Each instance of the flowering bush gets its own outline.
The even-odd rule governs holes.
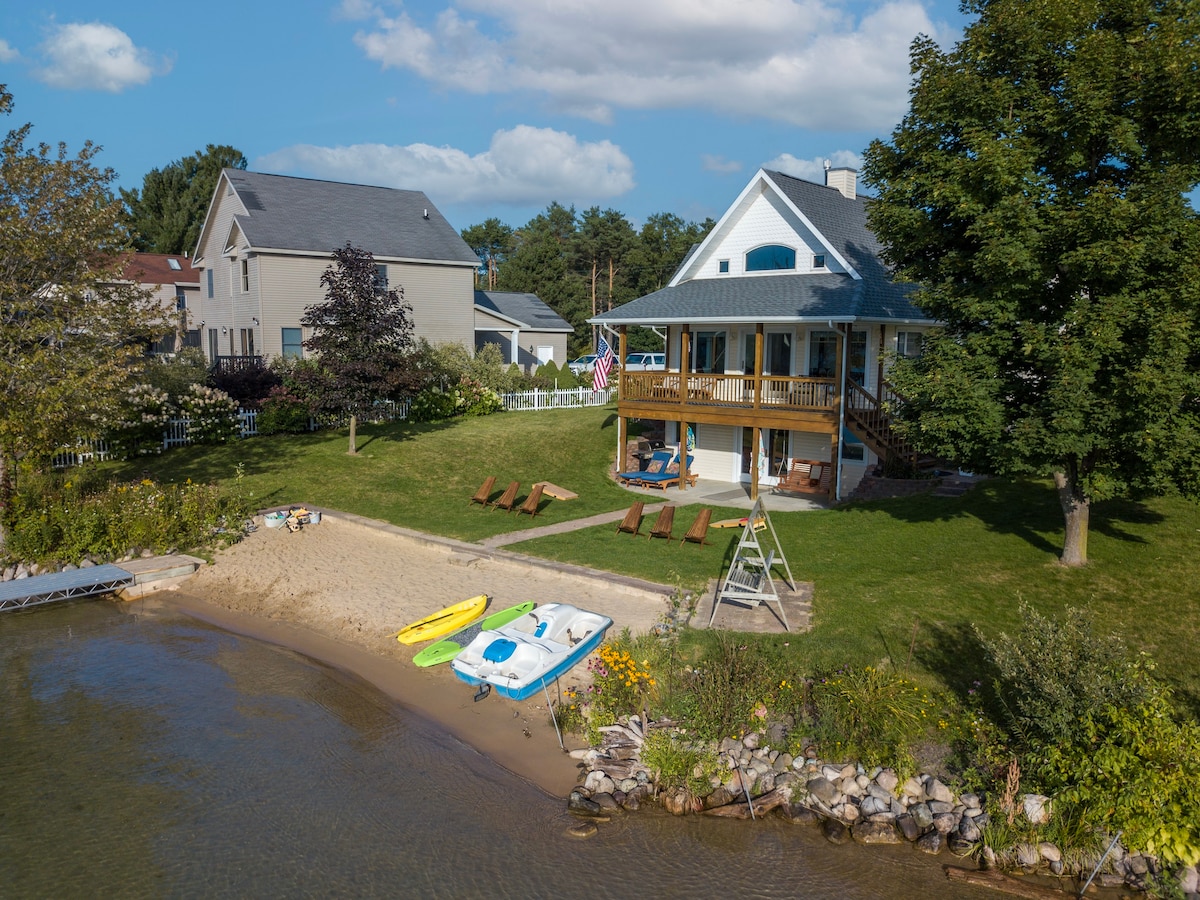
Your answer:
[[[623,714],[641,713],[645,711],[651,693],[658,683],[649,670],[649,659],[644,659],[640,664],[629,651],[613,643],[605,643],[597,650],[596,654],[587,664],[592,676],[592,684],[586,689],[594,707],[616,716]]]
[[[454,392],[456,414],[467,416],[480,416],[494,413],[503,409],[503,403],[498,393],[480,382],[464,375],[461,379]]]
[[[127,390],[121,406],[120,418],[114,425],[109,437],[120,455],[130,458],[140,455],[161,453],[163,446],[163,433],[172,414],[170,399],[166,392],[147,384],[137,384]]]
[[[180,399],[180,410],[182,417],[188,420],[188,436],[191,443],[202,444],[221,443],[240,435],[237,403],[227,394],[219,389],[193,384]]]

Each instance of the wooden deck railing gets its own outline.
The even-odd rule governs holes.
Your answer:
[[[689,404],[753,409],[766,407],[805,410],[831,411],[834,405],[835,385],[833,378],[825,378],[689,373],[684,376],[677,372],[660,372],[628,372],[622,374],[620,400],[625,401],[652,402],[675,405],[685,402]]]

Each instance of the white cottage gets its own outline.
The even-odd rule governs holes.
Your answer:
[[[798,467],[821,464],[830,500],[847,494],[877,460],[911,452],[891,429],[881,401],[887,398],[885,371],[889,354],[919,354],[924,331],[936,324],[909,301],[910,288],[892,281],[880,257],[881,246],[866,226],[866,199],[856,193],[857,173],[852,169],[829,169],[823,186],[769,170],[759,170],[707,237],[685,259],[667,287],[589,320],[619,334],[619,359],[626,358],[625,328],[635,324],[666,330],[667,372],[621,372],[618,413],[622,447],[630,418],[665,421],[668,438],[677,442],[690,425],[696,442],[690,474],[717,481],[750,483],[752,496]]]

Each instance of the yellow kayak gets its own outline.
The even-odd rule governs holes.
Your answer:
[[[473,621],[483,613],[487,605],[488,597],[485,593],[450,606],[405,626],[397,635],[397,640],[404,644],[413,644],[445,635]]]

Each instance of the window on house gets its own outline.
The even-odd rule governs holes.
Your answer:
[[[175,352],[175,346],[176,336],[174,332],[170,332],[160,336],[156,339],[152,341],[149,349],[150,353],[157,356],[167,355]]]
[[[764,366],[765,374],[779,376],[790,376],[792,361],[792,334],[788,332],[774,332],[765,335],[765,353]]]
[[[743,336],[743,373],[746,375],[753,375],[756,356],[756,333],[745,333]]]
[[[248,260],[244,259],[240,262],[241,273],[242,293],[248,293],[250,289],[250,281]]]
[[[210,363],[215,363],[219,354],[219,343],[218,330],[215,328],[208,328],[209,358]]]
[[[822,330],[815,330],[810,333],[808,377],[834,377],[835,373],[838,334],[834,331]]]
[[[742,427],[742,450],[741,473],[745,475],[751,473],[751,466],[757,465],[761,454],[765,450],[767,471],[763,474],[776,477],[787,471],[789,431],[782,429],[761,429],[760,434],[761,447],[756,448],[752,445],[753,429],[749,427]]]
[[[199,329],[191,329],[186,331],[183,343],[183,347],[201,349],[201,335]]]
[[[208,269],[206,273],[207,277],[207,297],[211,300],[214,296],[214,273],[212,269]]]
[[[849,344],[848,374],[851,379],[860,385],[865,385],[865,380],[867,349],[867,334],[865,330],[851,331],[848,346]]]
[[[749,251],[746,255],[746,271],[792,270],[796,268],[796,253],[794,249],[780,245],[768,245]]]
[[[923,348],[923,334],[920,332],[897,332],[897,354],[902,357],[913,358],[921,356]]]
[[[815,254],[813,257],[813,268],[817,269],[826,268],[826,258],[825,254]]]
[[[720,274],[728,274],[730,270],[729,267],[729,260],[720,260],[718,263],[718,270]]]
[[[282,356],[299,358],[303,356],[302,337],[302,332],[300,328],[282,328]]]
[[[377,264],[375,267],[374,282],[374,288],[377,293],[385,293],[388,289],[388,279],[387,266],[384,264]]]
[[[186,299],[186,295],[183,288],[176,288],[176,310],[180,312],[185,311],[187,307]]]
[[[167,262],[170,269],[177,271],[181,271],[181,265],[177,259],[173,258],[168,258]]]

